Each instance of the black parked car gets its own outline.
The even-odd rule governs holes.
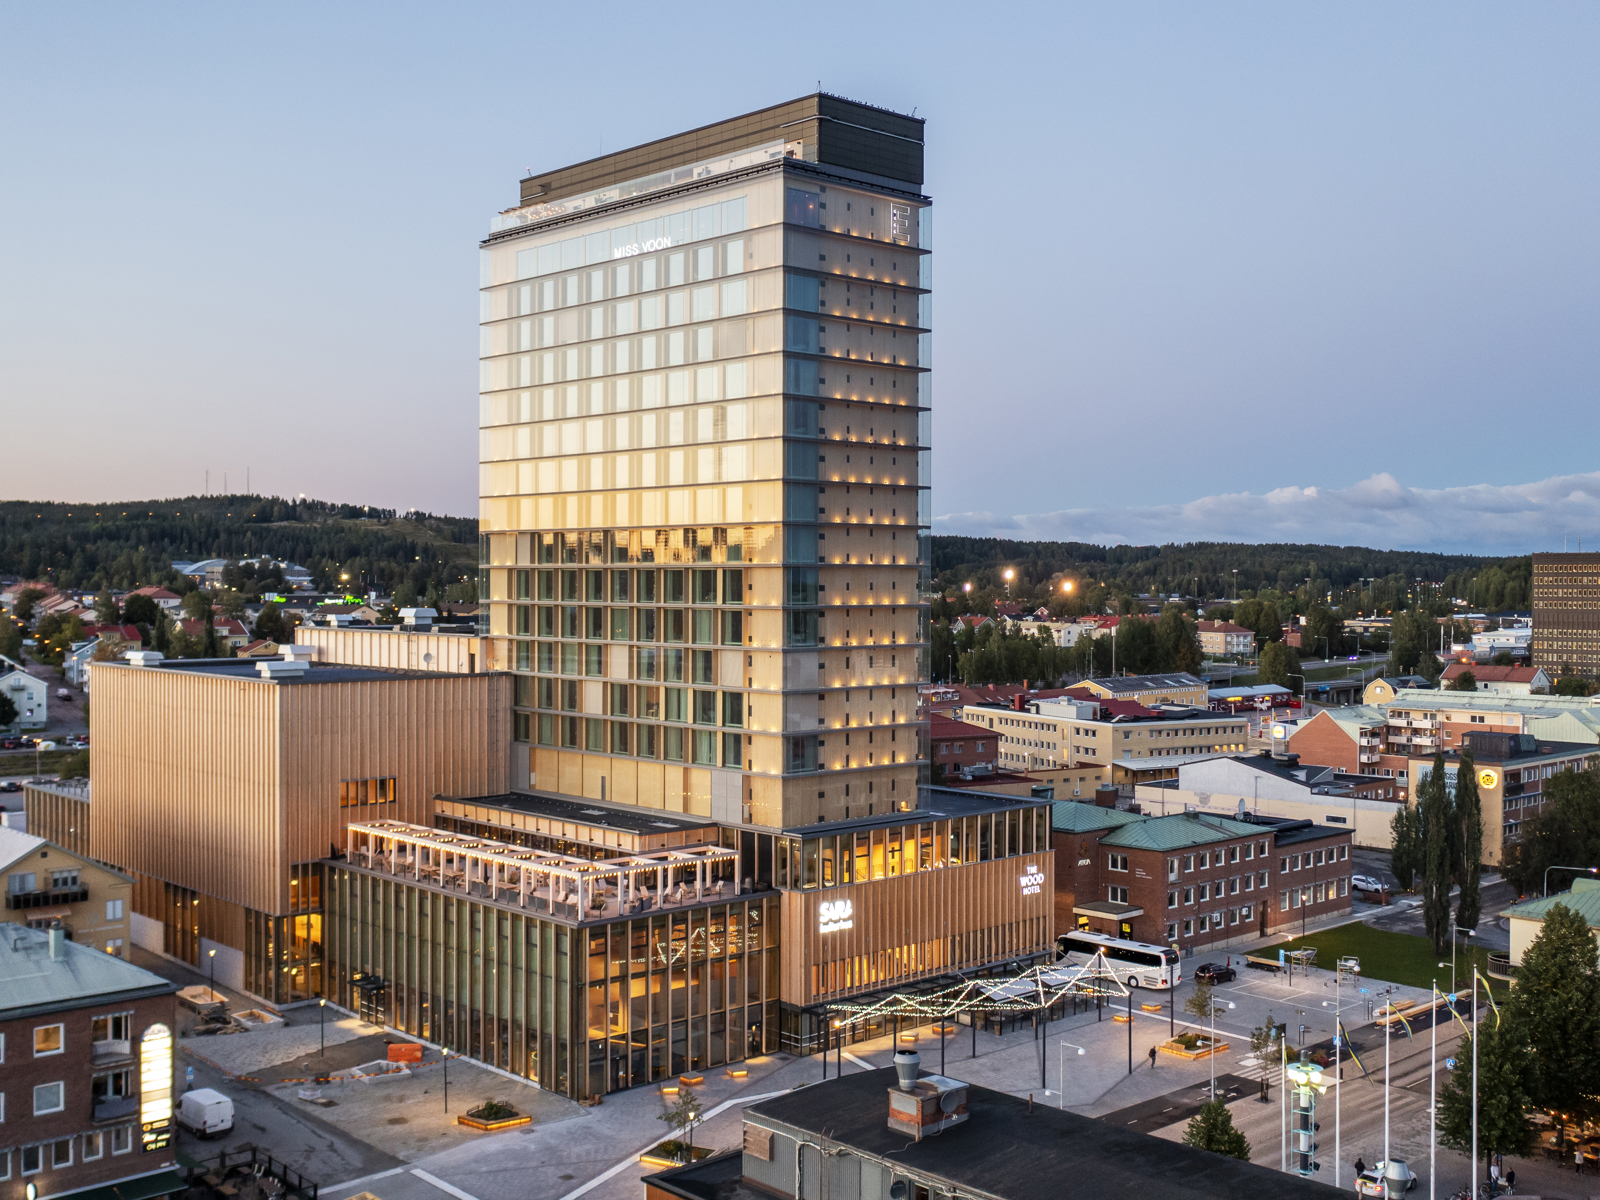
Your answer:
[[[1212,962],[1203,964],[1196,969],[1193,974],[1195,979],[1213,984],[1235,980],[1237,976],[1236,970],[1229,966]]]

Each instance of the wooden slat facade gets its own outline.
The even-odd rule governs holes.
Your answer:
[[[909,984],[924,978],[1050,952],[1054,946],[1053,851],[1048,851],[836,887],[782,892],[783,1002],[801,1007]],[[821,933],[820,906],[846,900],[851,901],[851,928]],[[826,973],[814,988],[814,969],[846,963],[852,964],[831,989]],[[1021,878],[1030,865],[1044,876],[1043,886],[1028,895]]]
[[[433,796],[495,794],[507,790],[509,759],[509,679],[492,675],[400,674],[327,682],[311,677],[289,682],[179,668],[146,668],[107,663],[96,673],[90,732],[95,747],[93,856],[217,899],[273,915],[290,912],[289,868],[343,848],[347,820],[383,817],[431,825]],[[395,802],[341,810],[340,781],[394,778]]]

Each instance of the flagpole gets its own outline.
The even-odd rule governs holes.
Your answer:
[[[1479,978],[1474,961],[1472,995],[1473,1017],[1472,1033],[1473,1047],[1472,1150],[1472,1166],[1470,1175],[1471,1189],[1476,1193],[1476,1181],[1478,1138],[1478,1039],[1477,1032],[1478,1018],[1477,991]]]
[[[1432,1025],[1430,1031],[1430,1102],[1429,1106],[1430,1126],[1429,1160],[1430,1176],[1429,1200],[1435,1200],[1436,1154],[1436,1063],[1437,1021],[1437,1002],[1439,998],[1436,978],[1432,986],[1434,1004]]]
[[[1392,997],[1389,1004],[1390,1012],[1385,1021],[1385,1066],[1384,1089],[1384,1153],[1385,1171],[1387,1172],[1390,1159],[1390,1032],[1394,1015]]]
[[[1343,1033],[1341,1000],[1342,996],[1342,971],[1336,968],[1336,991],[1335,1012],[1336,1033],[1334,1039],[1334,1080],[1336,1109],[1334,1186],[1339,1188],[1342,1157],[1341,1141],[1342,1127],[1342,1070],[1340,1064],[1340,1053]]]

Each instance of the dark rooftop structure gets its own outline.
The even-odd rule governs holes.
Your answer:
[[[1046,799],[934,786],[921,788],[916,809],[889,812],[844,820],[795,826],[785,832],[808,837],[883,826],[900,826],[919,821],[966,817],[1024,807],[1031,807],[1051,803]]]
[[[890,1093],[896,1084],[896,1071],[889,1067],[811,1085],[746,1108],[744,1151],[646,1177],[647,1196],[678,1196],[688,1200],[760,1200],[795,1196],[795,1164],[800,1156],[805,1195],[890,1195],[891,1182],[906,1181],[908,1191],[997,1197],[1001,1200],[1057,1200],[1064,1195],[1119,1197],[1150,1194],[1173,1200],[1267,1195],[1291,1198],[1335,1197],[1342,1193],[1330,1186],[976,1086],[964,1084],[966,1119],[920,1140],[889,1127]],[[816,1191],[819,1147],[830,1154],[823,1191]],[[923,1073],[921,1082],[938,1079]]]
[[[608,829],[637,834],[653,834],[664,831],[701,830],[717,826],[712,819],[631,805],[613,805],[604,801],[581,801],[542,792],[512,793],[481,797],[437,797],[438,801],[451,806],[474,806],[511,813],[526,814],[589,828]]]
[[[680,165],[774,142],[799,144],[802,160],[879,175],[889,169],[895,179],[919,186],[923,181],[923,119],[820,92],[552,171],[531,175],[520,181],[522,205],[608,187],[669,170]]]

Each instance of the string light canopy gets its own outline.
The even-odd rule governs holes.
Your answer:
[[[949,1018],[965,1012],[1031,1012],[1049,1007],[1067,996],[1125,997],[1129,994],[1126,986],[1099,951],[1086,963],[1073,965],[1065,961],[1037,966],[1013,976],[964,980],[938,991],[920,993],[898,992],[875,1000],[843,1001],[828,1005],[841,1027],[863,1022],[906,1017],[925,1019]]]

